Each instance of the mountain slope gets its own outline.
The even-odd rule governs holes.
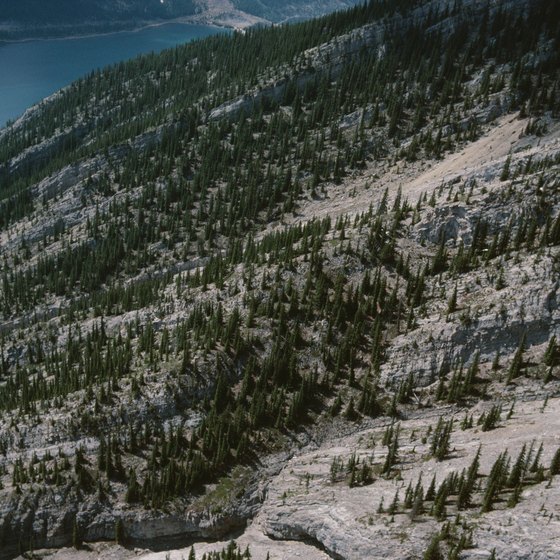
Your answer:
[[[164,550],[237,535],[253,520],[242,540],[264,558],[266,549],[287,559],[294,549],[316,558],[421,557],[438,549],[448,557],[490,557],[492,548],[511,559],[556,552],[559,452],[554,424],[559,403],[559,347],[558,269],[560,238],[559,9],[548,2],[426,2],[390,0],[299,24],[217,37],[96,72],[40,104],[0,134],[1,360],[0,389],[0,558],[12,558],[24,549],[116,540],[123,545]],[[516,527],[535,531],[552,511],[542,542],[522,543]],[[122,547],[108,552],[128,557]]]

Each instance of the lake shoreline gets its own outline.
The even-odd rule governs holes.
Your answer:
[[[0,82],[0,129],[6,128],[8,123],[13,124],[29,109],[68,85],[95,70],[108,67],[123,61],[177,47],[191,41],[203,39],[209,36],[223,35],[233,32],[228,28],[200,24],[174,21],[175,22],[160,22],[131,31],[123,31],[92,36],[22,41],[3,44],[0,49],[0,74],[3,78]]]
[[[173,24],[190,25],[202,25],[226,31],[242,31],[259,23],[272,23],[264,21],[257,21],[249,16],[243,17],[236,19],[232,17],[228,18],[216,18],[200,14],[195,16],[188,16],[161,21],[144,22],[139,24],[112,31],[87,33],[67,35],[58,35],[35,37],[32,36],[15,39],[0,39],[0,46],[5,45],[47,41],[62,41],[111,36],[123,33],[133,33],[142,31],[147,29],[160,27]]]

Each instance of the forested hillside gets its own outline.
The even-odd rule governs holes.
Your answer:
[[[302,23],[217,36],[94,72],[39,105],[0,134],[0,558],[12,558],[26,550],[112,540],[122,545],[168,549],[238,533],[250,518],[262,538],[305,542],[318,558],[368,558],[438,558],[481,557],[526,558],[522,542],[514,551],[516,522],[535,529],[546,515],[529,496],[534,493],[551,519],[549,536],[530,546],[550,548],[559,533],[557,513],[560,444],[554,434],[559,403],[560,319],[557,296],[560,249],[560,5],[543,0],[462,1],[382,0]],[[511,524],[497,531],[481,527],[508,508]]]

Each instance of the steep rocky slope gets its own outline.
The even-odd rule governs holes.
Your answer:
[[[59,558],[179,558],[221,549],[232,536],[256,558],[371,558],[438,558],[492,558],[553,558],[558,555],[559,391],[560,121],[557,8],[545,2],[401,2],[376,3],[300,26],[220,37],[100,72],[56,94],[0,134],[0,247],[2,252],[0,414],[0,558],[13,558],[26,549],[62,548],[38,555]]]

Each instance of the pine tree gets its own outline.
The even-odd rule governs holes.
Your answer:
[[[436,483],[436,475],[434,474],[432,478],[429,486],[426,492],[425,499],[427,501],[432,501],[435,499]]]
[[[140,486],[137,481],[136,473],[132,467],[129,471],[126,496],[125,498],[128,503],[132,503],[139,502],[141,498]]]
[[[440,520],[444,520],[447,515],[446,503],[449,493],[449,489],[447,480],[445,480],[440,486],[437,492],[434,500],[433,509],[433,515],[436,519]]]
[[[460,487],[457,502],[457,506],[459,510],[469,508],[472,504],[472,495],[474,491],[480,464],[480,458],[481,448],[479,445],[477,452],[470,465],[463,483]]]
[[[390,515],[394,515],[398,511],[399,499],[399,490],[397,489],[396,491],[393,499],[386,512]]]
[[[388,439],[387,446],[388,447],[387,452],[386,458],[382,470],[382,474],[389,474],[392,468],[398,461],[398,454],[400,425],[397,425],[396,429],[392,432],[392,425],[391,428],[391,432],[390,439]]]
[[[448,301],[447,312],[448,316],[449,315],[453,313],[457,310],[457,284],[455,284],[454,289]]]
[[[502,405],[492,405],[491,409],[484,412],[479,419],[478,424],[482,426],[482,431],[489,431],[495,429],[497,425],[501,418],[502,409]]]
[[[420,476],[417,483],[414,493],[411,511],[410,514],[410,518],[413,520],[424,513],[425,510],[424,505],[424,492],[421,481],[421,476]]]
[[[518,348],[515,354],[512,362],[509,369],[507,378],[507,382],[510,383],[520,375],[523,365],[524,365],[523,356],[525,349],[526,333],[524,333],[519,343]]]
[[[450,439],[453,428],[454,419],[452,419],[446,422],[440,417],[433,434],[430,449],[431,455],[439,461],[444,460],[448,455],[450,448]]]
[[[522,485],[518,484],[514,489],[507,502],[507,507],[510,508],[514,508],[519,502],[521,498],[522,489]]]
[[[502,452],[495,462],[488,477],[487,484],[483,499],[481,511],[484,513],[492,510],[495,499],[503,487],[508,476],[509,467],[508,466],[508,461],[509,461],[507,452]]]
[[[440,545],[441,538],[438,533],[432,537],[428,546],[423,556],[423,560],[444,560],[441,552]]]
[[[72,546],[77,550],[79,550],[82,546],[82,542],[81,531],[76,519],[75,518],[73,522],[72,537]]]
[[[543,361],[546,365],[551,367],[557,365],[560,359],[560,349],[557,343],[556,336],[553,336],[550,340],[544,355]]]
[[[510,488],[515,488],[520,485],[523,479],[526,468],[527,455],[526,448],[526,444],[523,444],[518,456],[511,469],[506,485]]]
[[[504,181],[508,180],[510,176],[511,158],[511,153],[507,158],[506,160],[500,176],[500,181]]]
[[[120,544],[122,545],[124,541],[124,529],[122,521],[119,517],[115,522],[115,540],[116,544]]]
[[[560,447],[555,453],[552,459],[550,466],[550,475],[553,476],[560,474]]]

